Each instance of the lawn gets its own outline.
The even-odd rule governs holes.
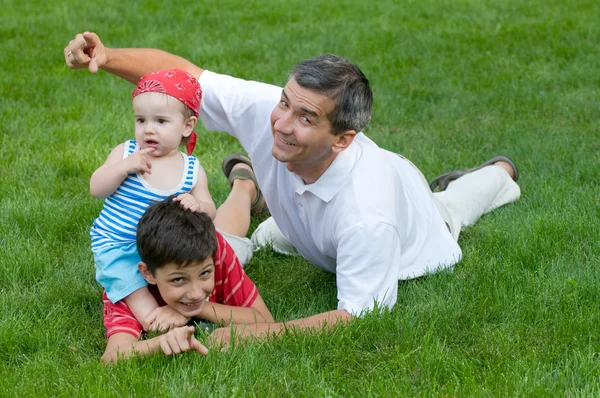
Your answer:
[[[7,0],[0,15],[0,118],[0,396],[361,396],[600,396],[600,142],[598,130],[600,119],[600,3],[593,0],[493,0],[269,1],[207,0],[201,3],[145,1],[64,2]],[[329,51],[356,61],[371,81],[375,97],[372,121],[364,132],[380,145],[410,158],[428,177],[453,168],[477,165],[494,154],[508,154],[520,165],[522,200],[483,217],[459,237],[465,258],[451,271],[399,283],[398,303],[392,310],[372,313],[330,333],[290,334],[268,343],[239,346],[203,357],[193,353],[172,357],[137,358],[108,367],[98,361],[105,347],[100,286],[96,284],[88,230],[103,204],[88,194],[89,178],[116,144],[133,137],[130,84],[107,74],[68,70],[61,51],[76,33],[88,30],[97,32],[109,47],[157,47],[180,55],[209,70],[284,86],[289,69],[298,61]],[[284,321],[336,308],[335,279],[298,258],[288,258],[266,250],[257,253],[247,269],[277,321]],[[241,147],[232,137],[200,128],[196,153],[207,171],[214,200],[221,204],[230,189],[219,167],[223,157]]]

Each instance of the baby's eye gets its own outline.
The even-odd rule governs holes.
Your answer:
[[[139,123],[144,123],[145,121],[145,119],[141,118],[136,118],[136,122]]]
[[[167,120],[163,119],[158,119],[158,123],[161,124],[167,123]]]

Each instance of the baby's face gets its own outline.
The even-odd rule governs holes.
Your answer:
[[[206,302],[214,289],[214,275],[215,269],[212,257],[201,262],[181,267],[175,264],[171,263],[157,269],[154,276],[154,281],[165,303],[183,315],[192,318],[197,317],[201,312],[205,302]]]
[[[133,103],[135,122],[135,137],[141,149],[149,148],[153,148],[152,156],[160,156],[167,155],[178,150],[183,138],[189,136],[193,129],[194,125],[190,125],[189,119],[186,119],[183,112],[185,105],[175,98],[162,93],[150,92],[138,95],[133,98]]]

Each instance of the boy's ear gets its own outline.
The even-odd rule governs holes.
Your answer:
[[[337,135],[332,149],[336,154],[348,148],[353,141],[356,135],[357,134],[355,130],[346,130],[341,134]]]
[[[152,275],[147,266],[144,262],[139,262],[138,265],[138,269],[146,281],[150,284],[156,285],[156,280],[154,276]]]
[[[183,137],[189,137],[193,131],[196,125],[198,120],[196,116],[190,116],[185,122],[185,129],[183,135]]]

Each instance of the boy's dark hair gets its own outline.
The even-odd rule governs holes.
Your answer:
[[[148,207],[138,224],[136,240],[139,254],[142,261],[147,265],[148,269],[153,275],[157,269],[171,263],[184,267],[193,263],[202,262],[216,254],[217,246],[216,232],[213,222],[207,214],[194,212],[184,209],[179,202],[173,202],[174,195],[162,201]]]

